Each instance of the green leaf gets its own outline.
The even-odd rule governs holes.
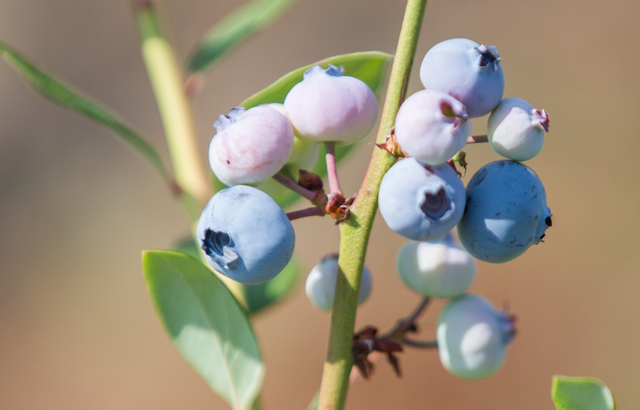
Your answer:
[[[255,0],[235,10],[206,33],[196,46],[188,62],[188,71],[192,73],[202,71],[210,65],[221,56],[269,25],[288,9],[297,0]]]
[[[311,67],[317,64],[325,68],[330,64],[344,67],[344,75],[352,76],[362,80],[378,95],[385,78],[388,65],[392,58],[390,54],[373,51],[371,52],[361,52],[334,56],[299,68],[287,74],[266,88],[248,98],[239,105],[248,109],[261,104],[272,103],[282,103],[288,93],[298,82],[302,81],[304,72]],[[273,194],[269,191],[265,191],[273,196],[276,201],[281,207],[285,208],[300,199],[299,195],[287,189],[284,193]],[[315,167],[310,171],[322,177],[327,174],[324,150],[319,150],[319,157]],[[357,144],[336,147],[336,161],[339,162],[348,155]],[[226,186],[214,177],[214,186],[216,191],[224,188]]]
[[[373,91],[377,95],[380,88],[386,75],[386,69],[387,65],[392,59],[391,55],[381,52],[371,51],[373,52],[360,52],[334,56],[299,68],[285,75],[266,88],[255,94],[239,104],[247,109],[261,104],[277,102],[282,103],[288,93],[298,82],[302,81],[304,72],[314,65],[319,65],[325,68],[330,64],[344,67],[343,75],[356,77],[365,82]]]
[[[172,178],[162,159],[150,143],[145,140],[142,136],[123,120],[119,118],[108,109],[99,103],[65,85],[39,69],[18,53],[7,45],[0,41],[0,54],[4,59],[24,80],[43,96],[64,107],[77,112],[107,127],[119,136],[136,151],[149,161],[161,174],[165,181],[170,182]]]
[[[597,379],[588,377],[579,377],[553,376],[552,397],[557,410],[616,410],[615,401],[611,392],[603,382]]]
[[[301,265],[294,256],[291,260],[280,274],[265,283],[257,285],[240,285],[245,298],[250,315],[253,315],[280,301],[288,295],[293,290],[299,279],[301,270]],[[189,236],[183,238],[172,245],[173,250],[190,256],[196,259],[200,259],[200,250],[198,249],[193,237]]]
[[[224,398],[236,410],[248,410],[260,392],[265,370],[260,354],[255,334],[247,316],[223,283],[206,267],[198,261],[186,255],[169,251],[144,251],[142,261],[145,279],[156,310],[175,346],[185,359],[207,383],[210,387]]]
[[[250,315],[254,315],[277,302],[281,300],[290,293],[298,282],[300,276],[301,266],[299,262],[293,257],[283,271],[274,278],[262,284],[256,285],[245,285],[243,288]]]

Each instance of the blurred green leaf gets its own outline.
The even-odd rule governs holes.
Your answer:
[[[30,85],[43,96],[64,107],[77,112],[107,127],[119,136],[136,151],[149,161],[160,173],[165,180],[170,183],[172,179],[170,172],[166,168],[162,159],[153,147],[142,136],[123,120],[119,118],[108,109],[99,103],[65,85],[39,69],[18,53],[7,45],[0,41],[0,54],[7,63]]]
[[[254,315],[281,300],[285,297],[293,290],[299,279],[301,270],[301,264],[294,256],[281,273],[274,278],[262,284],[256,285],[241,285],[250,315]],[[196,259],[200,260],[200,251],[197,247],[193,237],[189,236],[176,242],[172,247],[173,250],[190,256]]]
[[[315,395],[314,395],[307,408],[307,410],[317,410],[318,408],[320,391],[318,390]]]
[[[300,276],[301,266],[299,262],[293,257],[283,271],[274,278],[262,284],[256,285],[244,285],[243,289],[250,314],[253,315],[281,300],[290,293],[298,282]]]
[[[393,57],[389,53],[375,52],[361,52],[334,56],[299,68],[287,74],[266,88],[248,98],[239,105],[248,109],[255,106],[268,103],[282,103],[288,93],[298,82],[302,81],[304,72],[311,67],[317,64],[325,68],[330,64],[344,67],[344,75],[352,76],[360,79],[366,83],[378,97],[386,75],[387,67]],[[286,208],[298,200],[300,196],[292,191],[286,189],[284,192],[273,194],[267,191],[281,207]],[[327,175],[325,156],[325,150],[321,149],[319,153],[319,157],[315,167],[310,171],[322,177]],[[357,144],[336,147],[336,161],[339,162],[346,157]],[[214,177],[214,187],[216,191],[227,187]]]
[[[215,391],[219,394],[236,410],[244,410],[249,409],[260,391],[265,371],[253,329],[245,313],[223,283],[206,267],[198,261],[186,255],[170,251],[144,251],[142,260],[144,276],[157,313],[177,349],[185,359],[207,383]]]
[[[297,0],[254,0],[236,9],[206,33],[196,46],[189,60],[188,71],[193,73],[202,71],[224,54],[240,44],[254,34],[268,26],[289,8]]]
[[[611,392],[603,382],[595,378],[581,377],[553,376],[552,397],[557,410],[616,410],[615,401]]]

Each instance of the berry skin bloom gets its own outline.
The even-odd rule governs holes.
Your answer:
[[[220,191],[211,198],[205,207],[198,223],[196,234],[198,242],[209,264],[218,272],[238,282],[245,284],[258,284],[270,280],[283,270],[292,256],[295,243],[295,232],[285,213],[269,195],[251,186],[237,185]]]
[[[444,368],[452,374],[463,379],[472,380],[478,380],[486,378],[496,373],[502,365],[505,359],[507,346],[512,340],[515,334],[513,319],[508,313],[499,311],[488,301],[479,295],[471,294],[463,294],[452,299],[444,306],[439,316],[437,331],[438,348],[440,360]]]
[[[492,263],[502,263],[513,259],[525,252],[531,245],[539,243],[544,236],[546,230],[551,224],[551,214],[546,202],[546,195],[543,184],[535,173],[529,168],[515,161],[501,160],[486,164],[472,177],[466,188],[467,202],[465,213],[458,225],[458,236],[465,249],[475,258]]]
[[[287,118],[276,110],[266,106],[259,106],[246,110],[242,107],[234,108],[227,116],[221,115],[214,125],[217,131],[210,144],[209,151],[209,162],[212,170],[220,181],[229,186],[243,184],[256,186],[260,184],[277,173],[287,161],[291,155],[294,143],[293,130]]]
[[[457,224],[463,214],[465,206],[465,197],[464,186],[454,170],[447,164],[432,166],[421,165],[415,158],[406,158],[393,165],[383,178],[381,184],[378,198],[380,211],[387,225],[395,232],[407,238],[420,241],[436,239],[446,234]]]
[[[334,296],[337,277],[338,263],[338,254],[331,254],[319,260],[308,275],[305,285],[305,291],[308,298],[312,304],[320,309],[330,311],[332,307]],[[368,268],[364,265],[363,269],[360,286],[358,294],[358,305],[362,304],[369,297],[372,286],[372,280],[370,272]]]
[[[403,283],[411,289],[425,296],[441,298],[449,298],[465,292],[471,284],[475,276],[476,264],[473,258],[460,246],[456,244],[451,234],[447,234],[445,237],[436,240],[420,242],[412,241],[407,243],[400,248],[396,261],[397,270]]]
[[[395,135],[400,146],[405,153],[423,163],[431,165],[437,165],[445,162],[452,157],[465,146],[467,138],[471,131],[471,124],[464,105],[449,95],[437,90],[421,90],[410,96],[401,106],[395,120]]]
[[[549,116],[545,110],[537,110],[525,100],[514,97],[503,99],[492,112],[488,120],[487,134],[490,145],[496,153],[510,159],[518,161],[526,161],[536,156],[542,149],[544,142],[544,133],[549,131]]]
[[[304,80],[294,86],[288,94],[284,102],[285,111],[297,134],[303,139],[310,142],[319,142],[334,141],[342,145],[348,145],[356,142],[365,137],[373,127],[377,114],[377,101],[371,89],[362,81],[354,77],[343,76],[340,68],[331,65],[325,70],[316,65],[305,72]]]
[[[428,51],[423,60],[420,70],[421,80],[426,89],[434,89],[447,93],[464,104],[468,115],[473,118],[482,116],[492,111],[498,104],[502,98],[504,90],[504,76],[497,49],[493,46],[485,46],[468,39],[456,38],[438,43]]]

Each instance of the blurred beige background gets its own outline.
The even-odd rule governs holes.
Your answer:
[[[450,37],[466,37],[498,47],[505,71],[507,96],[519,96],[550,112],[552,122],[543,153],[528,163],[544,181],[555,222],[544,242],[516,260],[502,265],[480,264],[478,277],[472,288],[500,307],[506,300],[517,315],[519,332],[503,370],[488,380],[473,383],[456,379],[443,371],[435,352],[410,350],[401,357],[404,379],[397,379],[383,360],[371,381],[357,383],[347,396],[349,409],[553,409],[550,392],[552,374],[587,375],[601,378],[611,387],[622,410],[640,407],[640,281],[638,265],[639,191],[636,159],[640,144],[638,127],[640,4],[633,1],[434,1],[428,3],[417,60],[434,44]],[[169,247],[175,239],[187,233],[187,220],[152,169],[102,128],[41,98],[27,88],[4,62],[0,66],[0,409],[225,409],[225,405],[178,356],[155,317],[141,273],[140,250]],[[135,30],[126,0],[0,0],[0,39],[18,48],[41,66],[111,106],[146,132],[166,156],[160,121],[139,52]],[[207,78],[206,87],[193,103],[204,156],[217,116],[290,70],[331,55],[364,50],[394,51],[404,8],[402,1],[302,0],[276,24],[225,59]],[[319,385],[328,332],[329,315],[311,308],[300,284],[293,297],[255,320],[267,367],[264,396],[265,409],[304,409]],[[414,307],[420,298],[403,287],[394,270],[395,253],[405,240],[389,231],[380,218],[374,227],[367,262],[375,277],[372,297],[359,311],[357,328],[371,323],[385,330]],[[164,0],[179,54],[184,59],[201,34],[241,1]],[[319,256],[337,249],[338,233],[329,218],[296,221],[297,251],[308,271]],[[345,191],[356,192],[373,146],[365,142],[341,170]],[[467,148],[470,168],[464,182],[483,164],[499,158],[487,145]],[[433,338],[439,302],[423,317],[421,338]],[[474,134],[485,133],[484,120],[474,122]],[[420,88],[417,73],[409,84],[412,92]]]

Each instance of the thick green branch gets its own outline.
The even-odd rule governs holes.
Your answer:
[[[163,32],[157,11],[152,1],[132,0],[135,18],[141,40],[142,55],[146,66],[162,119],[169,148],[177,183],[187,198],[183,202],[186,206],[192,220],[197,219],[202,208],[211,195],[210,188],[199,153],[197,138],[189,104],[183,89],[183,77],[172,47]]]
[[[382,177],[395,162],[397,158],[382,149],[374,148],[371,162],[348,219],[340,224],[341,240],[340,246],[339,269],[332,312],[328,349],[323,372],[318,410],[343,410],[345,401],[350,372],[353,365],[352,341],[355,322],[358,292],[369,236],[377,208],[377,197]],[[409,0],[406,9],[381,120],[376,142],[384,143],[393,126],[396,114],[405,96],[427,0]]]

